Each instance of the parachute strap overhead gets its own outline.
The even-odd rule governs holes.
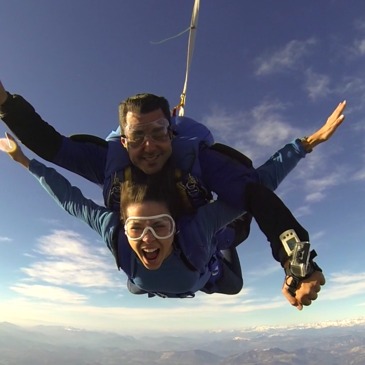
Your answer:
[[[187,61],[185,79],[183,90],[180,97],[180,102],[173,110],[171,115],[176,116],[177,112],[179,116],[184,116],[184,110],[186,98],[187,87],[189,75],[190,68],[194,49],[196,33],[198,22],[199,9],[200,5],[200,0],[195,0],[192,15],[190,26],[188,44]]]
[[[181,93],[180,100],[179,104],[174,107],[172,112],[172,116],[175,117],[177,114],[178,111],[179,115],[180,116],[184,116],[184,110],[186,95]]]

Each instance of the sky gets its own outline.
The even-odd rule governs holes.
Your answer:
[[[313,132],[321,126],[341,100],[347,100],[346,119],[331,139],[306,156],[276,191],[310,235],[311,243],[318,253],[317,262],[323,269],[327,282],[314,304],[299,311],[289,305],[280,292],[284,276],[281,266],[272,258],[268,241],[253,222],[250,238],[238,247],[245,281],[243,291],[234,296],[197,294],[194,299],[165,299],[134,296],[126,290],[126,276],[117,270],[113,258],[98,235],[83,223],[66,214],[52,201],[25,169],[15,164],[4,154],[0,155],[1,176],[0,203],[0,320],[22,325],[58,325],[131,334],[147,333],[242,329],[248,327],[302,324],[358,318],[365,314],[365,223],[365,2],[358,0],[284,0],[278,1],[202,0],[188,85],[185,115],[204,123],[212,130],[216,141],[228,144],[249,156],[257,167],[285,143]],[[8,91],[24,96],[48,122],[65,135],[84,133],[105,137],[118,123],[117,107],[120,101],[138,92],[148,92],[165,96],[172,106],[178,104],[185,77],[188,33],[172,38],[189,27],[194,0],[65,0],[61,2],[54,0],[0,0],[0,79]],[[85,180],[59,169],[90,198],[101,204],[101,190]],[[0,135],[7,130],[1,122]]]

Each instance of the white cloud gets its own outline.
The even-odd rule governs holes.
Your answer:
[[[86,263],[74,262],[62,260],[58,262],[51,260],[53,261],[43,261],[32,264],[29,267],[20,269],[33,281],[41,281],[57,285],[72,285],[82,287],[115,287],[116,281],[112,280],[112,274],[108,272],[106,265],[105,266],[104,271],[102,267],[98,268],[94,268]],[[115,266],[115,275],[117,275],[117,271]]]
[[[294,40],[291,41],[282,48],[278,50],[271,54],[267,54],[264,56],[262,56],[256,60],[257,66],[256,74],[260,76],[274,73],[279,72],[286,69],[295,69],[300,61],[308,54],[311,49],[317,42],[313,37],[304,41]]]
[[[293,127],[285,118],[285,112],[287,107],[284,103],[264,101],[247,112],[229,113],[226,110],[215,107],[210,114],[203,118],[203,123],[211,129],[215,137],[216,142],[225,143],[243,152],[253,160],[257,166],[256,158],[266,159],[274,153],[273,146],[279,146],[302,134],[298,129]]]
[[[309,69],[306,73],[306,77],[307,79],[305,85],[305,87],[308,93],[309,98],[313,100],[317,100],[317,99],[326,97],[331,92],[330,83],[330,78],[326,75],[316,73]]]
[[[351,103],[346,109],[346,114],[351,114],[355,110],[359,109],[357,98],[361,99],[365,93],[365,82],[362,76],[357,76],[356,75],[349,77],[344,77],[344,78],[339,86],[339,90],[336,91],[342,93],[340,94],[345,95],[351,99]],[[360,104],[360,107],[363,108],[363,104]]]
[[[27,297],[35,298],[39,300],[43,300],[58,303],[78,304],[82,304],[86,302],[87,297],[76,292],[71,291],[60,287],[40,285],[17,284],[11,287],[11,289],[16,292]]]
[[[328,280],[329,283],[331,283],[331,287],[327,285],[325,293],[323,293],[324,299],[331,300],[337,300],[347,298],[358,295],[362,295],[365,291],[365,272],[355,273],[344,272],[342,273],[333,273]]]
[[[312,212],[312,210],[310,206],[303,205],[296,209],[295,208],[294,214],[296,218],[301,218],[299,217],[310,215]]]
[[[326,194],[326,190],[331,187],[334,187],[348,182],[354,168],[354,166],[350,165],[346,162],[340,164],[341,157],[344,153],[344,151],[341,140],[337,139],[335,140],[330,140],[324,143],[323,147],[321,146],[316,147],[313,153],[307,155],[304,160],[305,168],[299,168],[295,170],[295,176],[301,181],[301,185],[309,195],[307,201],[316,201],[316,197],[321,198],[322,196],[315,194]],[[336,158],[340,155],[340,159]],[[340,134],[342,132],[335,132]]]
[[[0,242],[10,242],[13,240],[11,238],[3,236],[0,236]]]
[[[362,40],[355,40],[354,43],[354,47],[355,53],[361,55],[365,55],[365,39],[360,39]]]
[[[283,104],[265,102],[255,107],[252,111],[253,119],[257,122],[252,125],[250,132],[251,137],[258,145],[272,148],[272,146],[289,140],[294,135],[298,132],[298,129],[292,127],[289,123],[285,122],[283,115],[278,112],[286,110]]]
[[[365,167],[361,169],[357,171],[356,171],[352,178],[355,181],[365,181]]]
[[[34,252],[38,255],[34,258],[38,260],[26,267],[21,268],[21,271],[26,274],[25,280],[33,282],[41,282],[50,283],[54,285],[70,285],[87,288],[113,288],[121,286],[121,277],[109,252],[106,248],[95,247],[75,232],[57,230],[49,235],[44,236],[40,238]]]
[[[250,281],[261,279],[264,277],[272,276],[273,274],[278,272],[282,270],[281,266],[276,262],[272,262],[271,264],[268,264],[264,266],[260,264],[260,269],[253,271],[249,272],[248,275],[250,277]]]
[[[329,188],[343,184],[348,183],[347,172],[348,169],[342,166],[337,166],[335,171],[330,171],[323,174],[324,171],[322,171],[322,177],[318,177],[318,174],[314,177],[311,178],[308,176],[305,181],[305,189],[310,192],[306,196],[305,200],[312,203],[322,201],[325,197]]]
[[[0,312],[5,314],[2,319],[14,322],[27,321],[31,318],[37,318],[37,325],[41,322],[48,324],[69,325],[79,327],[104,329],[121,331],[125,333],[129,331],[155,331],[157,327],[161,332],[161,322],[165,330],[183,331],[189,328],[198,329],[202,326],[207,329],[221,327],[232,329],[233,326],[238,327],[240,323],[246,325],[255,317],[250,313],[270,313],[274,310],[288,305],[283,297],[270,298],[264,297],[252,298],[245,289],[238,295],[231,296],[215,294],[211,295],[199,294],[193,299],[188,299],[176,301],[170,299],[168,307],[164,307],[166,300],[158,298],[147,299],[144,295],[140,298],[143,308],[140,304],[130,306],[122,302],[116,306],[98,306],[88,305],[83,303],[84,298],[76,293],[58,291],[57,288],[51,289],[49,298],[46,293],[46,287],[32,288],[18,288],[29,298],[24,298],[0,302]],[[31,301],[32,294],[38,299],[44,296],[45,300]],[[60,298],[60,301],[50,300],[52,294]],[[186,321],[187,313],[192,320]],[[151,301],[150,305],[146,305],[146,301]],[[68,298],[69,302],[63,299]]]
[[[322,192],[312,192],[314,193],[307,194],[305,198],[305,201],[309,203],[313,203],[322,201],[325,197],[325,194]]]
[[[321,239],[323,237],[325,237],[326,233],[325,231],[321,231],[317,232],[313,234],[311,234],[311,240],[313,241],[317,241]]]
[[[3,319],[11,322],[28,321],[32,318],[37,318],[36,324],[42,323],[46,324],[69,325],[79,327],[112,330],[125,333],[153,331],[157,328],[161,331],[169,331],[178,329],[180,331],[203,328],[210,329],[222,328],[229,329],[258,324],[261,318],[267,322],[269,314],[271,321],[284,310],[288,312],[291,308],[283,296],[266,297],[252,288],[245,288],[239,295],[229,296],[216,294],[208,295],[200,293],[193,299],[175,301],[170,299],[166,308],[166,300],[158,298],[148,299],[144,296],[136,297],[133,305],[127,305],[121,300],[120,305],[100,306],[87,305],[83,302],[86,298],[70,291],[62,292],[55,288],[51,289],[49,298],[46,293],[47,287],[43,286],[33,287],[24,285],[18,287],[24,296],[45,299],[34,301],[23,298],[15,299],[8,301],[4,300],[0,301],[0,311],[3,315]],[[365,273],[334,273],[320,292],[321,302],[328,300],[335,300],[339,301],[355,295],[363,294],[365,287]],[[49,300],[52,296],[61,298],[58,302]],[[313,306],[313,321],[316,315],[316,306]],[[300,312],[292,312],[295,318],[299,318]],[[186,317],[187,313],[192,320],[187,322]],[[151,305],[146,306],[146,301],[151,301]],[[316,317],[321,318],[320,310]],[[161,330],[161,321],[165,324]]]

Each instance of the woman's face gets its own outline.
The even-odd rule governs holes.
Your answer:
[[[163,262],[171,253],[173,249],[173,243],[175,230],[173,220],[161,215],[169,215],[170,213],[164,203],[154,202],[149,202],[137,203],[129,205],[126,210],[127,218],[126,223],[126,231],[129,243],[132,249],[146,268],[150,270],[157,270]],[[159,236],[165,237],[171,235],[167,238],[156,238],[152,231],[145,227],[151,227],[155,232]],[[131,239],[131,237],[138,237],[142,235],[140,239]],[[160,216],[162,217],[149,219],[148,217],[153,217]],[[141,219],[135,218],[128,220],[131,217],[140,217]]]

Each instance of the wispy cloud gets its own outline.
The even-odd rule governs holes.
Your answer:
[[[313,210],[312,210],[310,205],[303,205],[295,209],[294,213],[295,217],[299,218],[305,216],[306,216],[311,214]]]
[[[36,298],[35,299],[48,301],[58,303],[79,304],[86,303],[87,297],[76,292],[65,289],[60,287],[40,285],[17,284],[11,287],[12,290],[26,297]]]
[[[10,242],[13,240],[11,238],[3,236],[0,236],[0,242]]]
[[[260,269],[258,269],[255,271],[250,271],[248,274],[249,278],[250,276],[250,281],[261,279],[265,277],[269,277],[278,272],[282,270],[281,266],[276,262],[272,262],[271,264],[260,265]]]
[[[45,294],[47,287],[39,286],[32,288],[26,285],[17,285],[15,289],[29,298],[36,298],[36,301],[23,298],[0,302],[0,311],[6,314],[6,320],[15,321],[29,320],[29,318],[37,318],[37,325],[42,321],[48,324],[71,325],[80,327],[113,330],[123,330],[123,332],[154,331],[156,327],[160,329],[161,320],[165,323],[164,327],[166,331],[178,329],[182,331],[189,329],[197,329],[203,324],[205,329],[214,328],[224,328],[229,329],[236,328],[242,325],[257,325],[259,321],[255,313],[259,314],[260,318],[266,318],[274,316],[290,306],[282,296],[266,297],[262,295],[258,295],[256,290],[246,288],[239,294],[234,296],[218,295],[220,294],[208,295],[198,293],[194,299],[181,301],[169,301],[167,311],[164,300],[159,298],[148,299],[144,297],[135,299],[140,303],[150,300],[151,306],[127,305],[122,302],[117,306],[98,306],[88,305],[84,302],[87,298],[71,291],[60,292],[55,288],[51,288],[51,292],[55,297],[59,296],[59,301],[40,300]],[[333,273],[321,293],[321,301],[330,300],[342,300],[352,296],[363,294],[365,287],[365,273]],[[186,322],[186,313],[195,320]],[[63,299],[68,297],[68,303]]]
[[[344,272],[339,273],[333,273],[330,277],[328,281],[331,285],[325,287],[326,289],[322,299],[333,300],[343,299],[358,295],[362,295],[365,291],[365,272],[356,273]]]
[[[312,234],[311,235],[311,240],[315,241],[319,240],[323,237],[325,237],[326,233],[325,231],[319,231],[317,232],[316,232]]]
[[[268,53],[260,57],[256,61],[257,67],[256,71],[256,75],[261,76],[279,72],[284,70],[291,69],[295,69],[301,61],[311,50],[317,43],[316,39],[312,38],[303,41],[297,40],[293,40],[288,43],[282,48],[270,54]]]
[[[353,44],[353,48],[355,52],[355,54],[361,55],[361,56],[365,55],[365,38],[363,39],[359,39],[355,40]]]
[[[313,100],[318,100],[316,99],[324,98],[331,93],[330,82],[330,78],[326,75],[317,73],[311,70],[307,70],[306,75],[305,89],[306,89],[308,93],[308,97]]]
[[[337,170],[332,172],[328,173],[321,177],[317,176],[314,178],[307,178],[305,182],[305,187],[308,192],[304,200],[311,203],[318,202],[324,199],[327,194],[328,189],[335,186],[341,185],[347,182],[348,180],[344,171]]]
[[[117,306],[94,306],[81,303],[83,299],[76,292],[74,298],[71,292],[62,293],[55,291],[55,295],[65,296],[74,299],[74,303],[66,303],[62,300],[58,302],[54,301],[31,300],[23,298],[9,301],[0,301],[0,310],[3,314],[6,307],[6,319],[15,322],[37,318],[37,325],[41,321],[48,324],[71,325],[79,327],[104,329],[111,330],[116,329],[125,333],[129,331],[155,331],[157,327],[161,332],[161,321],[165,330],[182,331],[187,329],[212,328],[229,328],[238,327],[240,322],[247,325],[253,320],[257,325],[257,320],[251,313],[270,313],[274,310],[288,305],[284,298],[271,298],[261,297],[253,298],[244,291],[240,294],[235,296],[198,294],[196,298],[190,300],[176,301],[170,300],[166,309],[165,300],[158,298],[147,299],[146,297],[141,298],[144,304],[142,308],[140,304],[134,305],[126,305],[122,302]],[[39,295],[33,296],[38,299],[44,292],[42,287]],[[187,312],[194,320],[186,321]],[[145,300],[151,301],[151,305],[146,306]],[[14,307],[14,313],[10,309]]]
[[[34,252],[36,261],[20,270],[27,276],[22,280],[33,283],[48,283],[53,285],[72,286],[83,288],[113,288],[122,286],[117,280],[118,272],[113,261],[109,256],[112,255],[105,249],[94,246],[78,234],[72,231],[66,231],[56,230],[50,234],[40,238]],[[30,287],[31,286],[27,287],[29,293]]]
[[[365,167],[361,169],[356,172],[355,173],[352,178],[353,180],[358,181],[365,181]]]
[[[211,113],[203,118],[203,123],[212,130],[217,142],[225,143],[245,153],[253,160],[271,156],[274,151],[272,146],[279,146],[291,140],[296,136],[301,135],[299,129],[294,127],[286,120],[285,115],[287,105],[277,102],[264,101],[246,112],[228,113],[225,109],[216,107],[212,111]]]

